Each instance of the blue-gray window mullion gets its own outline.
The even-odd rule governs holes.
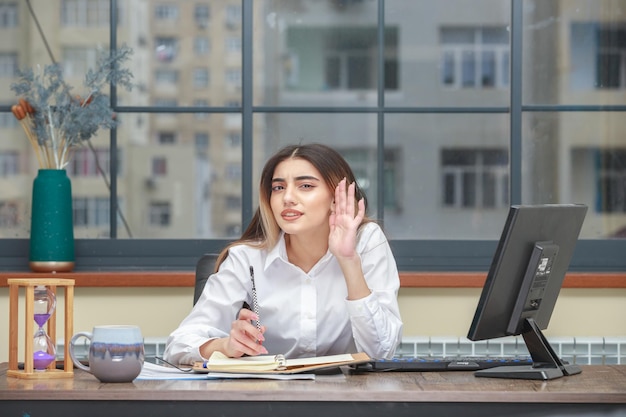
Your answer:
[[[522,91],[522,37],[523,33],[522,28],[523,21],[522,16],[523,8],[522,0],[512,0],[511,9],[511,19],[510,52],[511,56],[510,65],[510,176],[510,204],[520,204],[522,200]]]
[[[249,223],[253,215],[253,200],[252,202],[253,190],[252,182],[253,174],[253,107],[252,109],[253,101],[253,62],[252,58],[253,52],[253,7],[252,0],[242,0],[242,115],[242,218],[242,228],[245,229]]]
[[[378,26],[377,30],[378,44],[378,70],[377,93],[377,103],[378,107],[377,116],[377,190],[377,219],[384,224],[385,190],[384,184],[385,154],[384,134],[385,122],[385,48],[385,17],[384,13],[385,7],[385,0],[378,0]]]
[[[109,235],[111,239],[117,238],[117,211],[118,203],[117,190],[118,164],[117,129],[113,127],[110,131],[109,182],[110,186],[109,192],[110,196],[109,204],[110,226]],[[117,27],[118,15],[117,0],[111,0],[110,7],[110,40],[111,50],[117,49]],[[117,106],[117,87],[111,82],[110,89],[110,102],[113,109]],[[97,153],[94,157],[98,157]]]

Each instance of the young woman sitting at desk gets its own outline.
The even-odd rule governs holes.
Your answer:
[[[170,362],[187,364],[208,359],[214,351],[219,351],[230,357],[265,354],[283,354],[288,358],[363,352],[374,358],[391,358],[401,339],[402,324],[397,301],[399,279],[396,263],[387,240],[381,228],[366,216],[366,201],[348,164],[338,152],[320,143],[286,146],[268,160],[262,172],[260,184],[260,206],[242,237],[224,249],[217,259],[216,272],[208,279],[202,294],[190,313],[169,336],[164,357]],[[241,308],[246,302],[251,308]]]

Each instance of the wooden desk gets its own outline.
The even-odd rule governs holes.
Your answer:
[[[345,369],[343,375],[323,375],[312,381],[232,380],[202,380],[138,381],[122,384],[102,384],[92,376],[77,369],[73,379],[44,380],[27,380],[6,377],[7,364],[0,364],[0,414],[7,417],[28,415],[32,417],[82,415],[91,417],[110,416],[212,416],[300,416],[304,417],[357,416],[461,416],[465,417],[482,416],[590,416],[609,415],[613,417],[626,416],[626,366],[583,366],[583,374],[547,381],[535,381],[477,378],[470,372],[422,373],[379,373],[351,374]]]

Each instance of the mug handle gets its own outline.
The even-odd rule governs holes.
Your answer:
[[[85,371],[91,373],[90,367],[84,365],[77,359],[75,355],[74,348],[75,343],[79,338],[84,337],[91,341],[93,337],[93,334],[89,332],[78,332],[71,338],[70,343],[69,350],[69,354],[73,363],[76,367]]]

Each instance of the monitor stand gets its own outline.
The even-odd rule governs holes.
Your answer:
[[[522,335],[533,362],[533,365],[513,366],[506,366],[498,367],[476,371],[474,374],[478,377],[488,377],[518,379],[547,380],[581,373],[582,371],[579,366],[571,364],[565,364],[554,351],[536,323],[532,318],[525,318],[523,326]]]

